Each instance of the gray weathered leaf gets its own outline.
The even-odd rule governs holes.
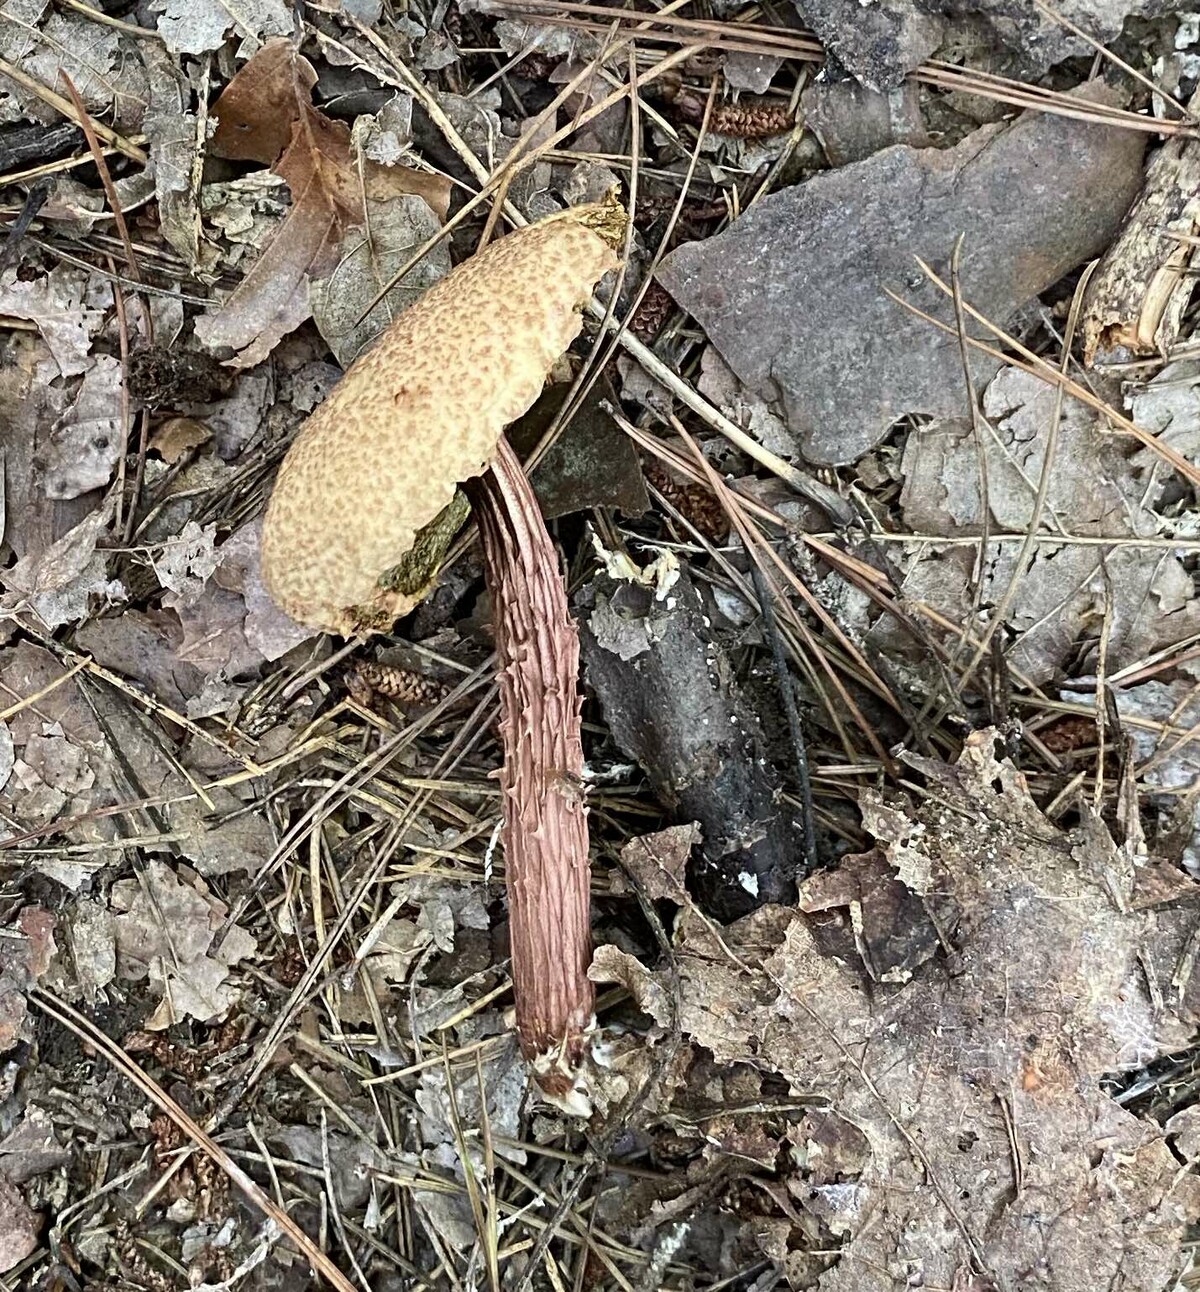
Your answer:
[[[92,597],[117,600],[124,596],[123,584],[107,578],[105,554],[96,550],[97,544],[106,531],[111,515],[110,508],[101,508],[91,514],[45,551],[28,556],[0,576],[8,589],[1,603],[9,607],[27,603],[50,629],[82,618],[88,613]]]
[[[76,375],[87,370],[91,336],[100,319],[99,312],[83,298],[87,282],[81,271],[59,266],[45,277],[28,282],[18,280],[16,269],[10,269],[0,276],[0,312],[32,321],[36,324],[63,376]]]
[[[393,320],[450,270],[449,246],[445,240],[425,256],[366,316],[359,318],[376,294],[430,236],[437,233],[441,224],[424,199],[411,194],[367,203],[368,230],[352,229],[343,242],[341,261],[327,278],[313,280],[309,288],[314,323],[344,368]]]
[[[149,99],[144,123],[155,180],[155,189],[163,235],[191,267],[197,262],[201,229],[197,185],[198,138],[196,114],[185,110],[185,87],[181,83],[175,61],[155,42],[143,41],[139,48],[149,79]]]
[[[51,437],[43,467],[43,481],[47,497],[58,500],[68,500],[107,485],[121,456],[123,445],[121,429],[123,370],[121,362],[112,355],[98,355],[93,358],[73,403],[56,427]]]
[[[168,49],[175,54],[199,54],[218,49],[223,45],[226,32],[231,30],[239,36],[256,44],[270,37],[291,34],[293,20],[291,13],[282,0],[167,0],[156,25]]]
[[[161,552],[151,560],[161,586],[174,593],[181,603],[190,604],[196,601],[203,591],[207,581],[221,561],[214,548],[216,531],[215,522],[202,528],[194,521],[188,521],[179,535],[165,544]]]

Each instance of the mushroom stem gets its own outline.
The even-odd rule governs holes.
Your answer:
[[[582,773],[581,704],[577,687],[579,645],[555,551],[529,481],[504,437],[489,470],[468,486],[481,536],[493,613],[501,701],[503,829],[517,1032],[522,1049],[546,1094],[565,1096],[586,1053],[586,1034],[593,1021],[594,989],[587,975],[590,958],[590,876],[586,814],[579,782]]]

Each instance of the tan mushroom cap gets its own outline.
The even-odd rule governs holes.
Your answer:
[[[353,364],[327,400],[307,420],[281,466],[266,515],[262,539],[262,568],[268,592],[285,612],[307,626],[348,635],[369,628],[386,628],[422,597],[380,586],[380,577],[397,566],[420,530],[434,521],[453,498],[457,484],[484,471],[505,428],[537,400],[549,370],[582,330],[581,310],[599,279],[619,262],[608,241],[587,225],[604,226],[604,206],[577,208],[515,232],[458,266],[388,327],[371,350]]]

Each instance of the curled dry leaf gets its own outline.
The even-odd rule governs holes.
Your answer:
[[[175,75],[175,62],[163,47],[152,41],[139,42],[139,52],[147,72],[149,95],[144,123],[154,175],[155,187],[163,236],[192,268],[199,261],[201,228],[198,191],[202,163],[196,113],[187,110],[183,81]],[[159,19],[160,28],[167,20],[165,16]]]
[[[169,465],[173,465],[191,451],[203,445],[213,438],[213,431],[202,422],[186,417],[172,417],[161,424],[150,439],[148,450],[159,455]]]
[[[219,124],[208,149],[214,156],[263,162],[286,182],[293,198],[290,210],[240,285],[217,312],[197,321],[197,336],[210,348],[227,346],[239,351],[233,366],[248,367],[263,361],[277,342],[310,315],[309,279],[328,273],[339,259],[339,247],[348,230],[364,223],[364,201],[410,194],[422,197],[442,220],[445,216],[449,197],[449,182],[402,166],[382,167],[363,159],[362,174],[355,163],[349,127],[322,114],[310,100],[317,73],[287,39],[268,42],[229,83],[213,108]]]
[[[1,600],[5,607],[27,606],[35,612],[46,626],[53,629],[86,616],[93,603],[124,598],[125,592],[120,580],[109,580],[106,573],[106,557],[97,545],[105,535],[111,516],[111,506],[105,505],[93,512],[49,548],[25,557],[0,577],[7,591]]]

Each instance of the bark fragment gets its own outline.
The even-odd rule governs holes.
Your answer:
[[[1177,339],[1196,282],[1192,268],[1196,253],[1194,238],[1200,218],[1200,143],[1181,137],[1168,139],[1147,167],[1145,183],[1118,236],[1106,252],[1087,291],[1082,321],[1085,361],[1090,367],[1107,356],[1168,354]],[[1189,103],[1189,113],[1200,109],[1200,90]]]
[[[803,836],[776,800],[778,786],[766,761],[755,716],[737,693],[729,664],[706,625],[699,595],[684,574],[661,601],[651,589],[601,576],[582,595],[594,606],[582,633],[588,681],[596,691],[619,748],[642,765],[658,796],[678,822],[699,822],[705,840],[689,866],[689,885],[703,909],[722,921],[737,918],[768,902],[794,903]]]

